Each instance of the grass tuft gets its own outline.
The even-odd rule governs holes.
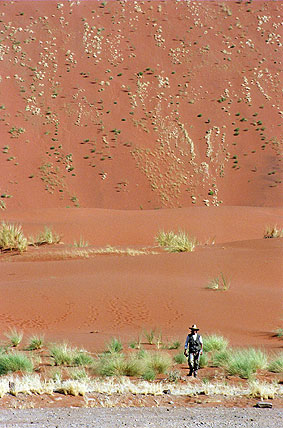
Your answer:
[[[114,353],[118,353],[122,351],[123,350],[123,346],[121,342],[121,341],[116,338],[112,338],[107,347],[107,351],[112,354]]]
[[[42,348],[44,344],[44,338],[43,336],[39,336],[35,335],[30,338],[28,343],[27,350],[38,350]]]
[[[270,361],[268,365],[268,369],[270,372],[279,373],[283,373],[283,353],[281,353]]]
[[[167,252],[190,252],[194,251],[195,247],[197,244],[196,238],[192,237],[189,237],[185,231],[179,230],[179,232],[175,233],[172,231],[167,232],[163,231],[159,231],[156,237],[156,240],[159,246],[164,248]]]
[[[21,343],[23,336],[23,332],[18,331],[15,329],[11,328],[9,332],[4,333],[4,335],[9,339],[11,347],[16,347]]]
[[[214,290],[223,291],[227,291],[230,287],[230,283],[223,274],[222,271],[219,276],[214,278],[210,280],[206,288]]]
[[[211,334],[213,335],[204,336],[203,339],[203,349],[205,352],[218,351],[225,351],[228,345],[228,340],[223,337],[224,336],[219,336],[215,334]]]
[[[254,373],[255,374],[258,369],[265,369],[267,366],[267,357],[265,353],[259,350],[252,348],[240,350],[234,352],[230,354],[227,365],[227,373],[230,375],[237,375],[245,379],[250,379]]]
[[[176,354],[173,358],[176,363],[178,364],[182,364],[186,363],[187,360],[183,352],[179,352],[181,353]]]
[[[45,225],[44,231],[40,232],[36,237],[37,238],[30,238],[30,245],[38,246],[45,245],[58,244],[60,241],[60,236],[49,227]]]
[[[26,250],[28,245],[28,242],[22,231],[22,227],[20,225],[8,224],[3,221],[0,227],[0,251],[17,251],[22,252]]]
[[[11,353],[4,355],[0,355],[0,375],[4,375],[10,372],[22,371],[23,372],[32,372],[33,368],[33,365],[30,359],[25,355],[23,353],[15,352],[16,353]]]

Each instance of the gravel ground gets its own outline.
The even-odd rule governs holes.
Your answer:
[[[40,409],[18,410],[0,410],[0,427],[11,428],[89,428],[97,427],[102,428],[120,428],[124,427],[133,428],[195,428],[199,427],[204,428],[223,428],[221,427],[241,428],[245,427],[250,428],[256,427],[265,428],[283,428],[283,413],[282,409],[256,409],[252,408],[248,409],[232,408],[178,408],[174,409],[158,408],[118,408],[105,409],[75,408],[62,408],[60,409]]]

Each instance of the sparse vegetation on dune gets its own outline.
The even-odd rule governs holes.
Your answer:
[[[185,231],[179,230],[178,234],[172,231],[164,232],[166,231],[159,231],[156,237],[156,240],[159,246],[165,249],[166,251],[174,253],[175,252],[190,252],[194,251],[196,244],[197,246],[197,241],[195,237],[190,237]]]
[[[268,383],[259,381],[255,378],[257,370],[268,370],[274,373],[282,373],[282,354],[274,355],[269,358],[263,351],[252,348],[232,350],[228,348],[228,342],[224,337],[213,334],[204,338],[204,352],[200,360],[200,368],[211,367],[219,367],[229,375],[238,376],[251,382],[240,386],[230,385],[227,380],[225,384],[218,381],[212,382],[205,378],[201,379],[196,383],[185,380],[177,366],[181,365],[187,367],[187,361],[182,352],[174,355],[160,350],[151,351],[141,349],[124,352],[122,342],[116,338],[111,339],[104,352],[94,357],[84,350],[79,350],[65,343],[61,344],[54,344],[49,346],[49,353],[51,365],[57,365],[56,370],[52,369],[49,374],[45,373],[44,379],[36,374],[25,375],[26,372],[32,372],[41,361],[37,353],[41,348],[40,336],[32,336],[29,341],[31,346],[20,352],[10,352],[4,349],[0,354],[0,397],[8,393],[16,396],[20,392],[41,394],[57,392],[75,396],[96,392],[110,394],[135,393],[160,395],[169,388],[172,395],[183,395],[203,393],[207,395],[243,395],[259,398],[273,398],[279,394],[283,395],[283,388],[274,380]],[[11,377],[10,372],[21,371],[23,375]],[[32,354],[27,354],[28,349],[32,350]],[[130,381],[128,377],[137,378]]]

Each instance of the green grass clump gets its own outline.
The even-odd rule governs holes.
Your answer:
[[[4,375],[11,372],[21,371],[24,372],[32,372],[33,368],[33,365],[31,361],[27,356],[22,353],[16,353],[4,354],[0,355],[0,375]]]
[[[145,360],[145,365],[147,369],[151,369],[155,371],[155,372],[159,374],[163,374],[167,372],[167,371],[172,365],[172,360],[169,354],[160,352],[156,352],[154,353],[147,353],[144,358]]]
[[[230,353],[228,350],[224,349],[223,350],[217,351],[216,352],[212,354],[211,361],[211,365],[214,367],[227,367],[230,355]]]
[[[199,367],[202,368],[207,367],[208,365],[209,360],[208,357],[207,352],[206,354],[205,352],[200,355],[199,363]]]
[[[44,344],[44,337],[42,336],[33,335],[29,340],[28,347],[27,345],[27,350],[37,350],[42,348]]]
[[[93,358],[85,351],[78,351],[73,357],[73,358],[72,362],[74,366],[85,366],[83,367],[89,366],[93,364]]]
[[[100,357],[98,361],[95,365],[94,369],[97,374],[101,376],[120,376],[124,375],[126,366],[125,355],[121,353],[105,353],[100,356]]]
[[[144,334],[149,344],[152,345],[154,341],[155,335],[155,331],[156,330],[152,329],[149,331],[145,331]]]
[[[190,236],[184,231],[179,230],[178,234],[172,231],[167,232],[163,231],[159,231],[156,237],[156,240],[159,246],[164,248],[167,252],[190,252],[194,251],[195,247],[197,244],[196,238]]]
[[[110,353],[118,353],[122,351],[123,350],[123,346],[121,342],[121,341],[116,338],[112,338],[107,347],[107,352]]]
[[[142,378],[147,381],[151,381],[155,380],[156,376],[156,372],[151,368],[147,368],[142,375]]]
[[[259,350],[252,348],[240,350],[231,353],[227,363],[227,367],[226,370],[229,375],[237,375],[241,377],[241,378],[250,379],[255,372],[259,369],[265,369],[267,366],[267,358],[266,354]]]
[[[268,369],[270,372],[279,373],[283,373],[283,353],[281,353],[281,354],[271,360],[268,365]]]
[[[62,344],[55,344],[50,347],[50,355],[53,359],[56,366],[67,365],[72,365],[76,352],[73,348],[69,347],[66,343]]]
[[[10,346],[15,347],[17,347],[21,342],[23,337],[23,333],[15,329],[11,328],[9,332],[4,333],[4,335],[8,338],[10,342]]]
[[[178,364],[182,364],[186,363],[187,360],[184,354],[182,353],[184,352],[179,352],[181,353],[176,354],[173,358],[176,363]]]
[[[218,351],[222,351],[226,349],[229,341],[222,336],[219,336],[215,334],[211,334],[213,335],[204,336],[203,339],[203,349],[205,352]]]
[[[8,224],[3,221],[0,227],[0,251],[12,251],[14,250],[22,252],[26,250],[28,245],[28,242],[22,231],[22,227],[20,225]]]

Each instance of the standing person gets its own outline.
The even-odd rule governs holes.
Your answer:
[[[184,355],[189,358],[188,359],[188,363],[189,365],[190,371],[188,375],[190,376],[194,375],[194,377],[197,377],[197,373],[199,366],[199,360],[203,350],[203,343],[201,335],[198,334],[199,329],[195,324],[190,327],[191,332],[188,335],[185,344],[184,351]]]

